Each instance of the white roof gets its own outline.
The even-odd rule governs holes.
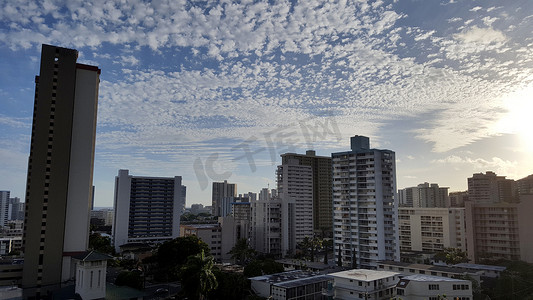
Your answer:
[[[367,281],[367,282],[386,278],[391,277],[396,275],[400,275],[400,273],[393,272],[387,271],[382,271],[363,269],[354,269],[350,270],[327,274],[333,277],[340,278],[356,280],[363,281]]]
[[[403,277],[402,279],[413,281],[434,282],[441,282],[445,281],[450,282],[463,282],[467,283],[471,281],[460,279],[458,279],[446,277],[437,276],[420,274],[413,274],[415,275],[411,275]]]

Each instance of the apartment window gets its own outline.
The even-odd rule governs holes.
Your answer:
[[[439,285],[437,284],[429,284],[429,290],[439,290]]]

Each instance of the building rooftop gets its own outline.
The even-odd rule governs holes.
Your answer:
[[[353,279],[361,281],[365,281],[368,282],[385,278],[397,275],[400,275],[400,273],[387,271],[382,271],[363,269],[353,269],[329,274],[330,276],[348,279]]]
[[[97,261],[104,260],[113,259],[113,257],[106,254],[104,254],[94,251],[89,251],[77,256],[72,257],[81,261]]]
[[[437,276],[420,274],[413,274],[415,275],[411,275],[403,277],[402,280],[417,281],[422,282],[420,281],[427,282],[438,282],[436,281],[445,282],[459,282],[457,281],[464,282],[471,282],[467,280],[465,280],[446,277]]]
[[[506,270],[506,267],[502,266],[485,265],[479,264],[464,263],[461,263],[453,265],[453,267],[464,268],[469,269],[480,270],[484,270],[501,272]]]
[[[267,275],[258,276],[249,278],[251,280],[267,282],[274,284],[302,279],[307,278],[314,276],[321,275],[316,272],[311,272],[299,270],[295,270],[291,271],[273,274]]]
[[[305,278],[301,278],[284,282],[272,284],[275,286],[286,288],[290,288],[305,285],[326,281],[334,279],[330,276],[326,275],[315,275],[310,277]]]
[[[402,262],[388,261],[379,261],[378,264],[391,265],[407,268],[417,269],[422,270],[435,271],[453,273],[460,274],[469,273],[470,271],[464,268],[456,267],[438,266],[434,265],[418,264],[414,264]]]
[[[187,227],[191,227],[197,229],[209,229],[218,228],[220,227],[218,223],[215,223],[211,224],[184,224],[180,226]]]

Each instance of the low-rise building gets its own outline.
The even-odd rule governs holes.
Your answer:
[[[216,261],[222,261],[223,259],[227,259],[227,253],[223,253],[222,248],[222,229],[219,223],[213,224],[196,224],[180,225],[180,237],[184,237],[193,235],[197,237],[209,246],[211,254]]]
[[[378,264],[378,270],[384,270],[388,271],[401,273],[403,275],[428,275],[445,277],[452,278],[456,278],[460,279],[466,276],[470,277],[478,282],[481,282],[481,276],[483,276],[483,271],[473,271],[463,268],[440,266],[435,265],[419,264],[413,264],[400,262],[388,261],[380,261]]]
[[[412,300],[435,300],[444,299],[444,295],[448,299],[470,300],[473,299],[472,284],[469,280],[456,279],[452,278],[418,274],[404,277],[399,281],[396,287],[397,297]]]
[[[363,299],[368,300],[389,299],[396,296],[395,287],[399,280],[399,273],[386,271],[380,271],[364,269],[353,269],[340,272],[327,274],[334,279],[334,299]]]
[[[324,292],[328,289],[328,282],[331,287],[332,278],[327,275],[322,275],[318,273],[295,270],[281,273],[259,276],[250,278],[252,291],[254,291],[258,296],[270,299],[277,300],[302,299],[328,299]]]

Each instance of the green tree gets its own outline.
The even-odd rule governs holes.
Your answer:
[[[250,282],[243,274],[237,273],[230,273],[215,269],[214,272],[218,283],[218,287],[214,290],[209,293],[209,299],[218,299],[222,300],[227,299],[243,299],[249,293],[250,287]]]
[[[160,245],[156,253],[158,266],[160,271],[158,275],[159,280],[172,280],[177,278],[177,272],[186,261],[189,256],[198,254],[204,251],[204,253],[209,253],[209,246],[196,236],[186,236],[184,237],[179,237],[170,241],[168,241]]]
[[[99,252],[108,254],[113,255],[115,255],[115,250],[113,246],[111,244],[111,240],[110,238],[106,236],[106,237],[103,236],[99,233],[91,233],[89,237],[89,249],[91,249]]]
[[[115,281],[116,286],[121,286],[125,285],[139,290],[143,288],[143,281],[142,279],[141,272],[135,270],[133,271],[124,271],[120,273],[117,277]]]
[[[180,279],[182,283],[183,293],[188,297],[192,299],[205,299],[208,293],[218,287],[217,279],[213,272],[214,260],[211,255],[206,256],[203,250],[199,254],[188,257],[186,264],[180,269]]]
[[[438,252],[434,257],[434,258],[445,262],[446,264],[451,265],[468,262],[469,260],[466,252],[461,250],[460,248],[444,248],[443,251]]]
[[[333,249],[333,240],[331,239],[325,239],[322,241],[322,245],[324,250],[324,264],[328,265],[328,258],[329,250],[332,249]]]
[[[228,254],[232,254],[231,258],[237,260],[239,264],[244,265],[247,261],[248,260],[255,257],[256,255],[256,251],[249,246],[247,239],[242,238],[238,240],[234,247],[228,252]]]
[[[255,260],[250,263],[245,267],[243,273],[246,278],[252,277],[259,276],[263,275],[279,273],[284,271],[283,265],[271,259],[267,259],[263,260]]]

